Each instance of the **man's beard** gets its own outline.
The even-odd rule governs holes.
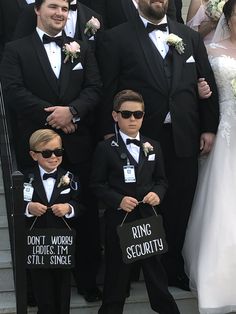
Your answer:
[[[140,11],[147,19],[156,20],[161,20],[165,15],[167,11],[168,3],[167,1],[164,6],[161,8],[156,8],[156,9],[141,0],[139,0],[138,5]]]

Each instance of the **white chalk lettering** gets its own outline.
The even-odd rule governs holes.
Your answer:
[[[44,260],[43,256],[33,255],[28,255],[27,260],[27,264],[29,265],[33,264],[31,265],[44,265]]]
[[[57,254],[61,255],[66,254],[68,254],[68,246],[58,246],[57,249]]]
[[[57,256],[51,256],[50,259],[50,264],[53,265],[51,264],[56,265],[71,265],[72,261],[71,260],[71,255],[65,256],[59,256],[55,255]]]
[[[32,236],[28,235],[27,238],[27,244],[30,245],[44,245],[45,243],[45,236],[41,235],[42,236]]]
[[[149,255],[153,253],[161,251],[164,249],[163,242],[161,238],[157,239],[156,239],[148,241],[138,244],[129,246],[126,248],[127,258],[130,259],[142,256]]]
[[[51,240],[52,244],[63,245],[72,245],[73,243],[73,237],[71,236],[51,236]]]
[[[32,253],[34,254],[38,254],[53,255],[54,253],[54,246],[46,245],[38,245],[33,247],[32,248]]]
[[[140,225],[133,227],[132,228],[133,237],[134,239],[143,237],[151,235],[151,225],[149,224],[142,224],[144,225]]]

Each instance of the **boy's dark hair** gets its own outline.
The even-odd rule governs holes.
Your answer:
[[[34,6],[37,10],[40,9],[41,6],[44,1],[45,3],[45,0],[35,0]],[[70,4],[72,0],[64,0],[68,2],[69,6],[70,9]]]
[[[132,90],[127,89],[119,92],[115,95],[113,103],[113,109],[114,111],[118,111],[123,103],[127,101],[132,101],[137,102],[142,104],[142,108],[144,111],[144,101],[142,95]]]

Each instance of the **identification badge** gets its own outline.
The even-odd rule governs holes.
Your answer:
[[[124,175],[125,183],[135,183],[136,181],[135,173],[135,169],[133,165],[126,165],[128,166],[123,166]]]
[[[24,183],[24,189],[23,193],[24,197],[24,201],[28,201],[28,202],[32,201],[32,198],[34,190],[33,186],[29,183]]]

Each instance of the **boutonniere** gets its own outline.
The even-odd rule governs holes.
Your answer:
[[[148,142],[146,142],[142,144],[143,150],[144,153],[147,158],[147,156],[148,154],[153,151],[153,146]]]
[[[71,59],[72,64],[75,58],[76,60],[79,56],[80,50],[80,46],[76,41],[72,41],[74,42],[66,43],[63,47],[63,52],[64,52],[66,56],[64,60],[64,64],[65,63],[70,59]]]
[[[231,85],[234,97],[236,97],[236,79],[235,78],[231,80]]]
[[[66,173],[66,174],[61,177],[59,182],[57,186],[58,188],[62,186],[66,186],[69,185],[71,180],[69,176],[69,172]]]
[[[169,46],[173,46],[179,54],[183,54],[184,52],[185,46],[184,48],[185,44],[183,42],[182,38],[181,38],[178,36],[172,33],[168,35],[166,42]]]
[[[87,22],[85,27],[84,34],[86,34],[90,39],[90,37],[95,35],[98,29],[100,29],[100,23],[98,19],[93,16],[92,17],[88,22]]]

